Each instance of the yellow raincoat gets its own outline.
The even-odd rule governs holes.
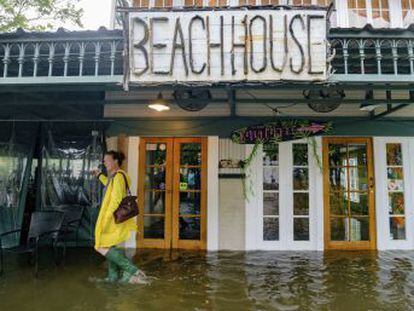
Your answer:
[[[111,182],[107,186],[108,177],[102,174],[99,176],[99,180],[107,187],[96,224],[95,231],[95,249],[102,248],[108,248],[124,242],[130,238],[131,231],[137,231],[136,219],[132,218],[122,223],[118,224],[115,223],[113,213],[118,207],[123,198],[127,195],[127,192],[124,178],[121,173],[122,172],[127,178],[128,184],[130,187],[130,177],[122,170],[118,170],[118,173],[113,178]]]

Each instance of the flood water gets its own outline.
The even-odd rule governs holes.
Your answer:
[[[106,268],[103,260],[88,249],[71,249],[68,254],[66,265],[55,267],[51,259],[42,254],[39,279],[35,279],[25,259],[7,257],[6,272],[0,280],[0,310],[42,310],[117,310],[121,311],[138,310],[344,310],[414,310],[414,252],[247,252],[200,253],[196,252],[146,250],[135,253],[134,260],[146,273],[155,278],[150,285],[124,285],[96,283],[89,281],[89,277],[100,277],[105,275]]]

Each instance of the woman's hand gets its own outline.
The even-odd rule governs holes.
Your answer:
[[[100,171],[96,169],[95,169],[91,171],[91,174],[95,177],[97,177],[100,173]]]

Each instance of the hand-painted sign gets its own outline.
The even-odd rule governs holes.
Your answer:
[[[131,12],[129,18],[130,28],[130,81],[142,83],[188,82],[253,81],[275,81],[280,80],[321,81],[327,78],[326,10],[320,9],[297,9],[285,10],[277,7],[276,9],[233,9],[213,11],[171,11]]]
[[[328,132],[331,128],[331,123],[325,123],[309,121],[289,120],[283,120],[281,121],[276,121],[271,123],[251,126],[234,131],[231,136],[232,140],[240,144],[250,144],[276,142],[294,140]]]

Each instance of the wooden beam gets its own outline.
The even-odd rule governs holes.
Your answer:
[[[232,89],[231,89],[227,91],[228,97],[228,102],[230,109],[230,116],[232,116],[232,117],[236,116],[236,90]]]
[[[240,99],[235,98],[235,102],[243,104],[249,103],[266,104],[287,104],[291,103],[300,104],[307,104],[313,101],[307,99],[301,98],[268,98],[246,99]],[[366,103],[374,105],[386,105],[391,103],[383,99],[379,99],[365,100],[362,98],[360,99],[345,99],[341,101],[341,104],[360,104],[364,101]],[[106,100],[104,104],[143,104],[147,105],[152,98],[146,99],[128,99]],[[214,98],[209,102],[214,103],[229,103],[229,98]],[[399,103],[408,104],[414,104],[412,100],[407,99],[399,100],[395,100],[395,104]],[[328,103],[337,103],[339,100],[316,100],[312,102]]]
[[[390,108],[388,107],[386,111],[378,114],[372,117],[372,119],[376,119],[384,117],[402,109],[410,105],[408,104],[401,104],[392,108]]]

